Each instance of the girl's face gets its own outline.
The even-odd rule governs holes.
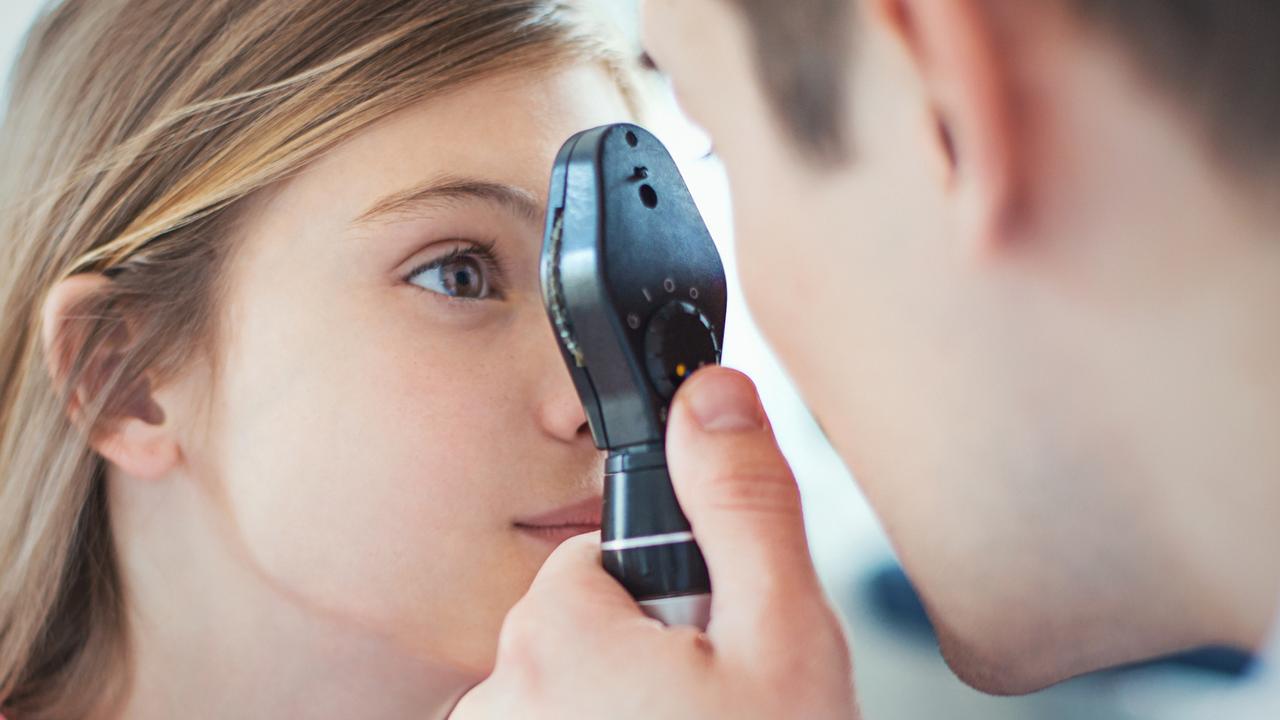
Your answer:
[[[553,158],[563,139],[584,128],[628,118],[620,90],[603,70],[582,65],[552,72],[514,73],[480,81],[396,114],[348,141],[256,203],[243,224],[244,239],[229,267],[220,363],[208,420],[184,445],[188,465],[224,502],[239,549],[275,590],[315,611],[396,639],[411,649],[479,672],[489,668],[502,619],[559,540],[598,527],[602,467],[540,300],[537,267],[545,193]]]

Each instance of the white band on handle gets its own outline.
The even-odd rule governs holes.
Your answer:
[[[629,538],[617,539],[601,542],[601,551],[612,551],[680,543],[693,541],[694,537],[692,531],[681,531],[677,532]]]

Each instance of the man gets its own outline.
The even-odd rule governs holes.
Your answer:
[[[947,662],[965,682],[991,693],[1027,693],[1082,673],[1214,642],[1264,650],[1280,597],[1280,128],[1280,4],[1259,0],[650,0],[646,13],[648,49],[673,78],[687,110],[712,134],[733,182],[742,281],[755,317],[875,508],[929,609]],[[594,538],[577,538],[555,554],[505,626],[496,671],[459,705],[458,715],[510,712],[513,717],[837,717],[855,714],[846,646],[809,565],[795,489],[748,381],[726,369],[711,369],[687,382],[673,406],[667,445],[674,482],[711,566],[716,602],[708,634],[654,627],[600,570]],[[1213,700],[1206,717],[1276,717],[1277,690],[1255,690],[1254,702],[1227,713]]]

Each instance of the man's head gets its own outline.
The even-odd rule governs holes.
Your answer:
[[[1255,643],[1272,607],[1252,601],[1278,589],[1267,544],[1255,532],[1280,505],[1275,444],[1280,393],[1280,241],[1272,237],[1280,211],[1273,185],[1280,168],[1280,7],[1269,0],[1061,0],[1031,3],[1014,0],[648,0],[646,40],[660,67],[672,73],[686,108],[712,135],[733,181],[741,276],[753,313],[877,510],[928,606],[950,664],[970,683],[993,692],[1024,692],[1091,669],[1209,642]]]

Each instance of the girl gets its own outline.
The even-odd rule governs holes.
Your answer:
[[[598,526],[601,464],[541,306],[536,269],[546,178],[558,144],[578,129],[634,117],[625,68],[585,18],[544,0],[62,0],[38,20],[16,69],[1,150],[0,301],[0,710],[11,720],[93,717],[438,717],[489,669],[501,620],[558,541]]]

